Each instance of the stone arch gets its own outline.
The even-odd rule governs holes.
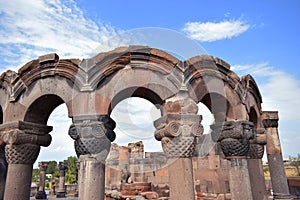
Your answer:
[[[208,55],[196,56],[185,61],[181,61],[164,51],[144,46],[132,46],[130,47],[121,47],[109,52],[101,53],[92,58],[81,61],[77,59],[61,59],[55,54],[44,55],[26,64],[16,72],[8,71],[0,76],[0,104],[5,117],[0,120],[5,122],[0,126],[1,134],[5,133],[5,143],[10,155],[18,159],[11,159],[10,164],[24,164],[9,166],[17,172],[21,171],[16,167],[21,167],[30,172],[35,155],[28,161],[23,159],[32,152],[31,148],[38,154],[40,146],[46,146],[50,144],[51,140],[49,133],[53,128],[46,126],[49,115],[59,104],[66,103],[70,117],[72,117],[73,123],[69,130],[69,134],[75,141],[75,149],[77,148],[78,155],[101,154],[101,159],[106,156],[115,135],[113,131],[115,124],[109,116],[116,104],[126,98],[133,97],[141,97],[153,103],[158,107],[174,105],[174,109],[164,113],[160,120],[156,120],[157,138],[173,136],[163,141],[165,145],[173,139],[174,143],[183,138],[173,138],[181,134],[181,130],[177,129],[181,122],[189,127],[191,134],[182,141],[194,144],[195,138],[202,134],[202,127],[198,124],[202,117],[196,114],[195,104],[200,102],[206,105],[214,115],[216,121],[221,123],[216,124],[215,129],[222,128],[224,124],[232,127],[237,126],[241,128],[253,128],[251,121],[257,126],[256,130],[263,127],[261,118],[261,97],[257,86],[253,78],[249,75],[241,78],[231,71],[229,64],[222,60]],[[88,176],[94,179],[83,181],[80,194],[85,191],[88,199],[95,194],[104,196],[104,165],[84,159],[80,162],[91,162],[83,171],[92,172],[94,163],[98,170],[98,176]],[[29,184],[30,176],[26,178],[20,176],[16,173],[11,173],[7,191],[22,190],[19,194],[29,194],[23,183]],[[226,155],[228,159],[244,159],[244,151],[236,153],[232,145],[228,145],[228,155],[238,155],[240,158],[233,158]],[[226,145],[226,139],[238,140],[223,135],[217,142],[222,142]],[[194,147],[188,149],[188,154],[168,155],[190,157]],[[194,191],[184,188],[182,194],[189,193],[193,199]],[[253,141],[260,145],[264,142],[262,136],[260,141]],[[238,139],[245,139],[243,133]],[[19,185],[12,185],[16,179]],[[11,199],[8,191],[6,199]],[[238,190],[231,193],[243,193]],[[187,101],[186,106],[180,103]],[[169,126],[164,125],[167,119]],[[96,185],[101,186],[101,189],[94,187]],[[17,152],[21,156],[15,156]],[[188,166],[192,170],[192,164]],[[18,199],[24,199],[21,195]],[[177,145],[176,149],[182,145]],[[98,177],[97,181],[94,177]]]
[[[66,103],[68,111],[70,117],[72,110],[68,103],[71,101],[72,97],[76,95],[78,91],[72,82],[68,79],[57,76],[52,77],[47,77],[35,80],[27,87],[25,91],[23,91],[18,98],[18,100],[14,104],[10,103],[9,106],[11,106],[11,112],[7,114],[7,118],[13,121],[24,120],[28,121],[32,121],[29,116],[33,114],[33,110],[38,108],[34,108],[39,106],[35,104],[45,104],[43,105],[46,109],[49,105],[52,110],[50,111],[49,116],[53,110],[59,105],[63,103]],[[57,105],[52,109],[52,99]],[[42,125],[47,123],[41,119]],[[37,123],[40,120],[34,119]],[[42,101],[44,103],[38,103]],[[58,105],[57,101],[60,102]],[[49,101],[46,100],[49,99]]]
[[[132,97],[139,97],[149,101],[157,107],[163,102],[163,101],[159,95],[153,91],[147,88],[143,87],[131,87],[123,90],[116,94],[111,101],[109,108],[109,115],[111,112],[118,103],[125,99]]]
[[[262,129],[263,127],[261,115],[262,113],[262,108],[261,106],[262,102],[262,98],[260,92],[256,83],[254,79],[251,75],[248,74],[248,75],[242,77],[241,80],[241,81],[245,88],[247,88],[248,92],[247,93],[247,98],[245,102],[246,108],[248,113],[249,121],[252,121],[254,124],[256,129]]]
[[[59,96],[51,94],[47,95],[44,95],[35,100],[28,108],[25,114],[24,121],[31,122],[39,124],[43,124],[46,125],[49,117],[53,110],[61,104],[65,102],[59,97]]]
[[[101,82],[101,79],[97,84],[96,92],[97,104],[102,103],[101,110],[97,110],[96,112],[102,114],[109,114],[111,110],[119,101],[132,96],[140,97],[148,100],[156,105],[161,104],[168,98],[174,95],[178,92],[181,85],[182,77],[182,63],[171,55],[159,50],[146,47],[130,47],[128,48],[118,50],[122,52],[121,56],[114,59],[111,59],[108,55],[107,57],[113,61],[106,62],[106,66],[102,63],[94,64],[103,71],[99,74],[100,80],[103,75],[107,76]],[[99,56],[106,60],[105,55],[100,54],[94,58],[94,62],[98,59]],[[113,55],[117,52],[119,56],[121,54],[115,49]]]
[[[187,66],[187,75],[186,80],[188,88],[189,86],[190,96],[197,102],[201,102],[210,107],[212,113],[215,115],[217,111],[223,110],[221,114],[225,116],[214,116],[219,121],[224,120],[247,119],[247,113],[246,108],[244,104],[246,96],[247,91],[240,81],[240,79],[235,73],[230,70],[230,65],[224,61],[218,58],[213,57],[208,55],[199,56],[193,57],[185,61]]]
[[[214,116],[216,122],[221,122],[225,120],[230,106],[230,104],[226,98],[226,97],[217,93],[207,93],[199,102],[203,103],[211,112]]]
[[[253,107],[250,108],[249,117],[249,121],[253,122],[255,128],[257,128],[259,124],[259,115],[258,117],[257,112],[255,108]]]

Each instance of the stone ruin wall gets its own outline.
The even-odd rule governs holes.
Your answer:
[[[167,158],[163,152],[144,152],[144,146],[142,141],[133,143],[129,143],[128,146],[119,146],[115,143],[112,144],[109,157],[107,161],[106,174],[106,188],[112,189],[119,188],[121,183],[122,170],[125,165],[129,166],[131,174],[129,181],[133,183],[146,182],[151,183],[153,187],[169,188],[169,184]],[[193,157],[193,168],[196,192],[205,195],[226,194],[230,193],[229,182],[229,162],[224,157],[220,151],[218,144],[210,151],[209,155],[202,157]]]

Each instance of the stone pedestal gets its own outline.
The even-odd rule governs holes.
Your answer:
[[[39,188],[37,193],[35,197],[37,199],[47,199],[47,196],[45,191],[45,187],[46,171],[49,164],[49,162],[39,162],[40,177],[39,184]]]
[[[231,165],[229,175],[230,180],[231,200],[239,200],[243,199],[252,200],[253,198],[252,194],[249,174],[247,162],[247,157],[249,153],[250,145],[250,139],[254,139],[254,133],[253,129],[254,127],[253,123],[248,121],[242,120],[238,120],[234,121],[229,121],[221,122],[211,125],[211,129],[213,130],[212,136],[214,141],[219,142],[226,159],[231,160]]]
[[[56,191],[56,197],[59,198],[64,198],[66,196],[65,183],[65,173],[67,169],[67,161],[63,161],[65,162],[59,162],[59,167],[60,173],[58,189]]]
[[[78,178],[79,199],[83,199],[104,200],[105,194],[105,160],[108,154],[110,149],[111,143],[115,138],[115,133],[112,131],[115,127],[115,123],[109,116],[105,115],[103,116],[81,116],[73,118],[73,123],[69,130],[69,134],[71,138],[75,140],[75,148],[77,155],[79,158],[80,166]]]
[[[16,122],[8,124],[4,124],[0,126],[0,131],[2,134],[2,139],[6,144],[5,151],[5,155],[8,163],[8,167],[6,183],[4,197],[4,199],[11,200],[29,199],[31,189],[31,185],[32,167],[38,156],[40,150],[40,146],[46,146],[50,145],[51,141],[51,137],[48,133],[52,130],[52,127],[47,126],[28,122]]]
[[[285,172],[282,155],[280,142],[277,128],[278,126],[278,112],[264,111],[262,115],[263,123],[266,129],[267,140],[267,144],[266,146],[268,162],[272,185],[273,193],[273,198],[276,199],[291,199],[288,186],[287,179]]]

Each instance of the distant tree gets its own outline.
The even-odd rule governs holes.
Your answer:
[[[267,166],[266,165],[263,169],[263,170],[266,175],[269,171],[269,167]]]
[[[289,160],[291,165],[295,167],[297,171],[297,176],[300,176],[300,170],[299,172],[300,164],[300,154],[298,154],[297,157],[293,157],[289,156]]]
[[[46,171],[46,174],[52,174],[53,175],[55,171],[58,171],[58,166],[56,161],[49,161],[49,164]]]
[[[38,168],[34,169],[33,168],[32,175],[32,182],[38,182],[39,180],[39,178],[40,172]]]
[[[66,180],[68,183],[73,184],[77,183],[77,178],[76,178],[78,173],[76,165],[77,159],[75,156],[70,156],[70,158],[69,156],[67,160],[68,166],[68,168],[66,174]]]
[[[55,171],[52,175],[53,179],[55,178],[59,178],[60,176],[59,170]]]

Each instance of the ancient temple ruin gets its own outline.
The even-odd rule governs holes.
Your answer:
[[[156,139],[161,142],[168,165],[168,179],[170,190],[170,200],[195,199],[195,188],[194,173],[202,173],[194,170],[193,156],[196,148],[205,144],[203,137],[209,137],[220,147],[218,154],[229,162],[229,175],[227,183],[221,183],[229,185],[232,200],[251,199],[267,199],[261,160],[266,146],[273,188],[274,199],[290,199],[287,181],[284,171],[278,133],[278,112],[261,111],[262,98],[256,83],[251,74],[240,77],[230,70],[230,65],[221,59],[206,55],[196,56],[183,61],[161,50],[143,46],[121,47],[109,52],[101,53],[89,59],[61,59],[55,54],[44,55],[27,63],[16,72],[9,70],[3,73],[0,78],[0,157],[1,161],[0,192],[0,199],[11,200],[29,199],[32,167],[39,154],[40,146],[46,147],[50,145],[52,127],[47,126],[47,120],[53,110],[61,104],[66,104],[69,116],[73,121],[68,133],[74,141],[76,154],[79,158],[79,199],[104,199],[105,183],[105,161],[112,143],[117,136],[113,131],[116,124],[110,117],[111,112],[120,101],[130,97],[140,97],[150,101],[161,110],[161,118],[153,122],[156,130],[153,134]],[[202,116],[198,114],[198,102],[204,103],[214,116],[215,122],[211,126],[211,134],[203,136]],[[138,151],[135,154],[137,160],[140,155]],[[125,158],[122,162],[127,162]]]

